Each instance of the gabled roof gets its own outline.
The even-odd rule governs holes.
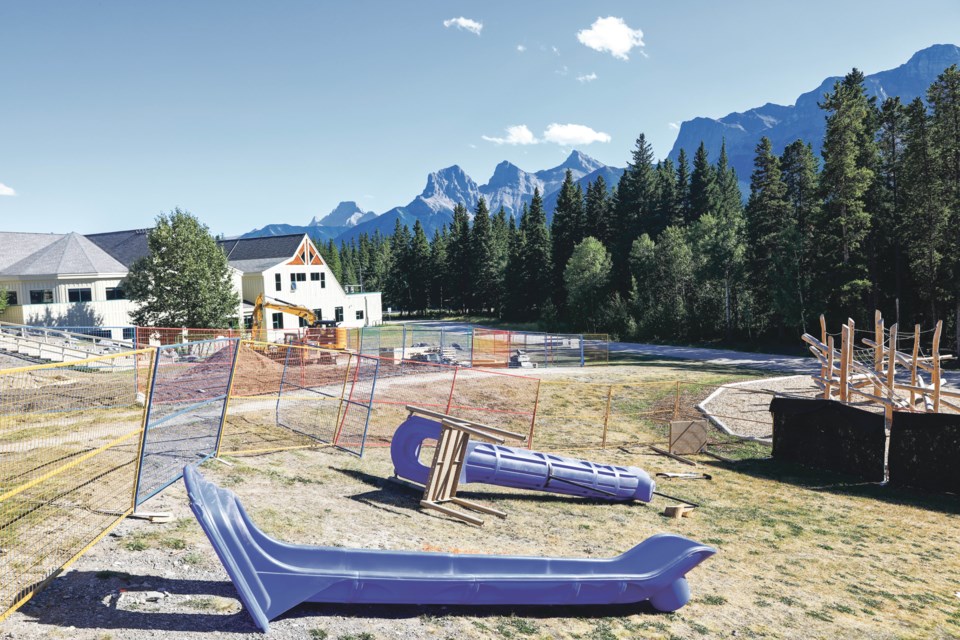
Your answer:
[[[0,275],[13,276],[32,276],[86,274],[125,274],[127,268],[81,234],[73,233],[64,235],[56,234],[36,234],[0,233],[0,255],[4,256],[3,260],[4,264],[0,265]],[[11,255],[19,259],[13,262],[8,262]],[[35,236],[31,238],[22,236]]]
[[[243,272],[260,272],[294,256],[304,237],[304,234],[288,234],[288,235],[253,238],[243,238],[218,241],[218,245],[223,249],[231,266]],[[88,235],[87,238],[129,268],[138,259],[149,254],[147,235],[150,229],[141,229]]]

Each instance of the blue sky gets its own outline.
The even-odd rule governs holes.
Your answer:
[[[670,151],[679,122],[698,116],[717,117],[770,102],[789,104],[829,75],[841,75],[855,65],[869,74],[903,64],[913,52],[936,43],[960,43],[960,4],[955,1],[873,2],[546,2],[357,1],[345,2],[145,2],[39,2],[0,0],[0,230],[85,233],[150,226],[157,214],[179,206],[192,211],[216,233],[236,234],[273,222],[303,224],[330,211],[341,200],[356,200],[364,209],[382,212],[419,194],[430,171],[458,163],[481,185],[504,158],[530,171],[557,166],[574,147],[608,164],[625,165],[637,134],[644,131],[660,157]]]

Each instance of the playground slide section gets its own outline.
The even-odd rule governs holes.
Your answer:
[[[481,442],[469,442],[459,484],[480,483],[615,501],[651,501],[656,484],[647,473],[639,468],[607,465],[524,449]],[[426,485],[431,469],[422,463],[419,457],[422,444],[425,440],[440,438],[441,422],[423,416],[411,415],[396,430],[391,442],[391,455],[397,476]]]
[[[587,605],[636,603],[648,600],[657,611],[676,611],[690,600],[686,574],[716,551],[675,534],[656,534],[615,559],[587,559],[472,555],[299,546],[284,543],[266,536],[252,522],[233,492],[207,481],[192,464],[184,468],[183,476],[192,510],[215,549],[247,609],[260,629],[267,632],[270,620],[303,602],[408,604],[415,605]]]

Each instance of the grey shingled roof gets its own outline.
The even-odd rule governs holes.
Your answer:
[[[59,235],[51,242],[46,243],[29,254],[14,262],[7,264],[0,269],[0,275],[13,276],[30,276],[84,274],[126,274],[127,268],[85,237],[74,232],[64,235]],[[8,235],[41,235],[39,234],[6,234],[0,233],[0,237]],[[15,242],[18,238],[12,238],[3,243]],[[6,254],[0,249],[0,254]]]
[[[303,234],[289,234],[281,236],[219,240],[218,243],[227,255],[230,266],[244,272],[259,272],[271,267],[293,256],[303,238]],[[89,239],[129,268],[138,258],[148,255],[147,234],[150,229],[142,229],[88,235]]]

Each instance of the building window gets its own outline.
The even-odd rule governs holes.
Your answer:
[[[88,302],[92,301],[92,292],[90,288],[84,288],[80,289],[68,289],[68,302],[75,303]]]
[[[106,287],[106,300],[122,300],[126,299],[126,295],[122,288],[118,287]]]
[[[320,273],[320,284],[321,288],[325,288],[325,273]]]
[[[283,316],[282,312],[272,313],[272,329],[283,329]]]
[[[278,274],[275,274],[275,290],[277,291],[281,291],[282,289],[282,277],[280,273],[276,273]]]
[[[343,322],[344,316],[343,307],[335,307],[335,313],[334,311],[335,319],[334,317],[335,322]]]
[[[45,289],[41,290],[30,290],[30,304],[46,304],[53,303],[53,293],[52,289]]]
[[[18,297],[16,291],[6,291],[7,306],[18,305]]]
[[[318,309],[313,309],[313,312],[316,320],[318,321],[322,320],[322,309],[316,308]]]
[[[311,272],[310,277],[311,281],[318,281],[322,278],[320,278],[321,274],[318,272]]]
[[[364,311],[362,310],[357,310],[356,313],[356,320],[363,320],[364,318]]]
[[[310,323],[304,318],[302,317],[298,317],[299,323],[299,327],[308,327]]]
[[[299,272],[301,273],[291,273],[290,275],[291,283],[296,282],[302,282],[306,281],[306,273]]]
[[[253,323],[253,317],[251,316],[245,316],[244,319],[244,328],[248,330],[252,329]]]
[[[131,327],[125,327],[122,331],[122,339],[132,341],[135,339],[135,328]]]

